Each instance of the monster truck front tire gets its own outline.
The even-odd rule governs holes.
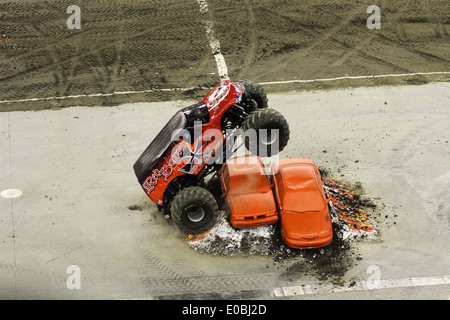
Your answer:
[[[268,100],[267,95],[261,85],[257,83],[247,79],[243,79],[238,81],[240,83],[244,86],[246,91],[250,96],[250,98],[256,106],[256,108],[267,108],[268,106]]]
[[[181,190],[177,193],[172,202],[170,210],[173,221],[183,232],[193,234],[198,234],[206,231],[213,227],[216,221],[218,214],[218,205],[213,195],[209,191],[204,188],[196,186],[192,186]]]
[[[290,134],[290,130],[287,121],[282,114],[275,110],[270,108],[266,108],[264,109],[259,109],[252,112],[250,114],[245,120],[242,126],[245,136],[244,142],[247,149],[253,154],[263,157],[271,157],[284,149],[288,142]],[[254,129],[256,136],[251,134],[250,129]]]

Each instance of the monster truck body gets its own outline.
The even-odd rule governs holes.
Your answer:
[[[268,138],[258,133],[256,137],[264,148],[257,148],[256,153],[277,143],[277,153],[286,146],[289,136],[288,124],[282,115],[275,110],[267,108],[267,97],[261,86],[249,80],[234,81],[226,80],[221,82],[206,94],[199,102],[180,110],[174,115],[157,135],[134,164],[133,168],[139,182],[147,196],[161,208],[168,209],[178,226],[186,232],[199,232],[211,226],[215,219],[218,209],[214,199],[204,187],[206,176],[217,171],[232,154],[233,143],[225,143],[231,132],[239,128],[260,130],[265,128],[274,134]],[[246,139],[246,147],[249,148],[249,143]]]

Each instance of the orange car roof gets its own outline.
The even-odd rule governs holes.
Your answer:
[[[270,185],[266,175],[265,169],[258,156],[246,156],[245,157],[233,158],[227,161],[224,167],[224,172],[227,176],[226,181],[226,186],[228,194],[240,194],[245,193],[266,192],[270,190]]]
[[[275,163],[272,169],[275,174],[275,183],[276,193],[279,198],[278,201],[281,205],[283,210],[298,212],[323,211],[326,207],[326,200],[323,193],[321,179],[316,166],[312,160],[308,159],[296,158],[298,159],[282,159]]]

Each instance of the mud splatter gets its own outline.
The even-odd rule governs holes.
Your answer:
[[[133,211],[137,210],[138,211],[142,211],[144,210],[143,206],[139,205],[130,205],[132,206],[128,206],[128,209]]]
[[[350,187],[335,180],[323,178],[323,184],[328,196],[332,199],[331,212],[334,233],[332,243],[326,247],[314,249],[292,249],[283,242],[279,223],[271,225],[248,228],[237,229],[232,226],[225,211],[221,212],[218,221],[213,229],[201,235],[186,237],[187,244],[194,250],[211,255],[264,255],[272,258],[274,263],[290,260],[294,262],[281,276],[286,280],[298,273],[306,272],[322,281],[328,281],[339,283],[348,270],[361,258],[351,245],[356,241],[360,241],[368,237],[375,238],[378,232],[372,222],[376,213],[376,206],[372,200],[363,198],[363,191],[360,183]]]

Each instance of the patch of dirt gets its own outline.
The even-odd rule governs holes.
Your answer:
[[[104,1],[84,1],[79,4],[81,11],[81,29],[68,29],[66,25],[68,3],[54,0],[47,1],[26,0],[1,3],[2,21],[0,28],[0,86],[0,111],[48,109],[82,105],[87,106],[109,106],[123,103],[187,99],[197,99],[218,82],[217,68],[205,30],[205,15],[201,14],[197,1],[170,0],[164,1],[132,0],[128,1],[110,0],[106,6]],[[449,71],[450,60],[449,23],[450,4],[447,0],[382,2],[381,7],[381,30],[369,30],[366,25],[368,3],[349,0],[335,2],[324,0],[309,2],[298,1],[246,0],[242,1],[222,0],[208,0],[209,18],[213,22],[215,36],[219,41],[231,79],[248,78],[258,82],[396,73]],[[432,80],[449,81],[449,75],[429,76],[319,82],[285,85],[267,85],[267,92],[294,90],[324,90],[338,87],[391,85],[396,84],[422,84]],[[10,103],[4,101],[49,97],[60,98],[40,101],[22,101]],[[195,88],[187,91],[162,91],[169,88]],[[104,95],[65,99],[66,96],[105,94]],[[114,92],[143,91],[139,93],[114,95]]]
[[[128,209],[133,211],[137,210],[138,211],[142,211],[144,210],[143,206],[139,205],[132,205],[128,207]]]

